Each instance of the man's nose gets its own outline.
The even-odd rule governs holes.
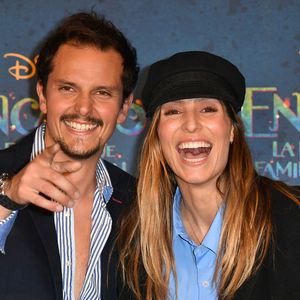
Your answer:
[[[75,109],[76,112],[83,116],[86,116],[90,114],[91,113],[92,105],[92,101],[91,97],[87,94],[85,94],[81,93],[77,98],[76,100]]]

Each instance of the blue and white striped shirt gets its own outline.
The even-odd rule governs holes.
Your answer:
[[[94,199],[92,211],[92,220],[90,242],[90,252],[87,270],[80,296],[80,300],[97,300],[101,299],[101,261],[100,257],[104,246],[111,231],[112,224],[112,220],[109,213],[106,209],[106,205],[112,194],[113,190],[109,175],[104,165],[103,161],[99,159],[96,170],[96,189],[94,195]],[[75,257],[74,215],[73,208],[64,207],[63,212],[54,212],[54,221],[57,234],[57,238],[61,261],[61,265],[63,288],[63,300],[74,300],[74,286],[76,262]],[[45,125],[41,125],[36,132],[31,157],[32,160],[45,149],[44,137],[45,133]],[[4,223],[8,223],[15,219],[16,212],[12,219],[10,215],[10,220],[6,219]]]

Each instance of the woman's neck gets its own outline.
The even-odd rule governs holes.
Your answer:
[[[209,189],[208,188],[204,189],[188,184],[190,185],[179,186],[181,193],[182,197],[181,198],[180,209],[183,223],[190,237],[198,244],[200,244],[209,230],[210,227],[222,202],[222,198],[218,190],[215,186]]]

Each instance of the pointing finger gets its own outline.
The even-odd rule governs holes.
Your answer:
[[[56,162],[52,161],[51,166],[52,169],[60,173],[70,173],[78,171],[81,167],[82,166],[80,162],[78,161],[74,161]]]
[[[44,152],[42,154],[50,163],[51,164],[55,156],[58,152],[60,149],[60,148],[59,144],[56,143],[46,148]]]

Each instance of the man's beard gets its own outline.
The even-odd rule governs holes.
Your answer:
[[[84,160],[89,158],[96,154],[100,149],[101,151],[101,145],[99,144],[92,148],[86,151],[77,151],[68,145],[63,138],[64,137],[58,137],[54,140],[60,145],[61,150],[68,156],[73,159],[78,160]],[[83,119],[89,122],[95,123],[99,126],[103,126],[103,122],[101,119],[97,119],[92,117],[89,117],[83,118],[76,114],[67,114],[69,115],[64,115],[60,117],[60,121],[63,122],[66,120],[71,121],[75,119]],[[76,144],[82,143],[82,142],[79,138]]]
[[[79,152],[72,149],[63,139],[64,138],[58,138],[55,140],[60,146],[60,147],[64,154],[65,154],[71,158],[77,160],[85,160],[91,157],[97,153],[100,149],[101,148],[100,145],[98,145],[93,148],[86,151],[83,151]]]

